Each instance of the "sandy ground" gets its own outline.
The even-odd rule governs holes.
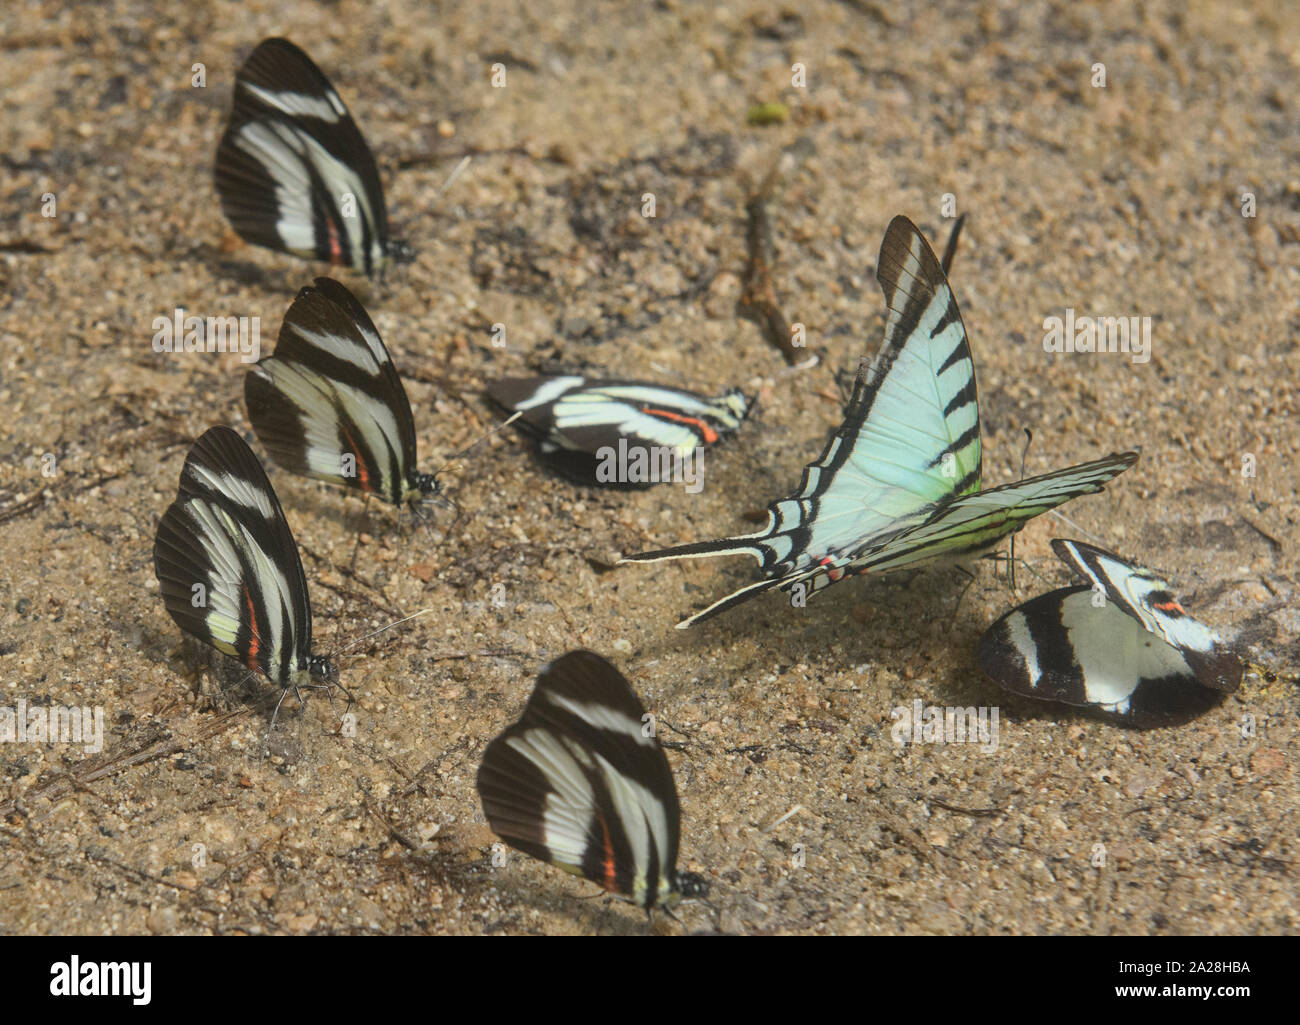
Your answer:
[[[875,3],[603,5],[598,19],[564,0],[503,6],[352,3],[160,4],[129,1],[70,9],[58,2],[6,7],[0,37],[0,682],[4,701],[102,706],[109,735],[99,756],[69,745],[0,745],[0,929],[9,932],[405,932],[1080,933],[1295,933],[1297,926],[1296,660],[1300,660],[1296,483],[1300,308],[1300,11],[1282,5],[1002,3],[921,5]],[[485,378],[555,363],[718,391],[737,384],[759,394],[760,412],[708,465],[704,492],[587,493],[541,471],[514,435],[496,437],[446,478],[465,514],[426,530],[372,506],[349,577],[363,504],[327,487],[271,471],[306,565],[320,652],[425,606],[431,614],[354,648],[342,672],[356,699],[356,737],[343,737],[325,700],[287,707],[260,764],[269,713],[221,690],[218,668],[181,637],[159,601],[150,548],[190,440],[215,422],[247,429],[236,358],[155,355],[151,322],[175,309],[262,317],[268,348],[293,293],[322,268],[238,243],[221,216],[210,174],[235,69],[258,39],[289,34],[330,74],[377,153],[394,223],[419,256],[380,285],[340,273],[369,308],[408,381],[425,469],[435,469],[494,422],[479,393]],[[878,347],[882,317],[873,264],[887,222],[905,212],[941,245],[945,192],[970,219],[952,276],[978,367],[988,484],[1014,479],[1029,426],[1029,474],[1137,445],[1144,457],[1108,491],[1033,522],[1020,537],[1019,596],[989,563],[970,581],[952,569],[839,585],[800,613],[774,595],[685,635],[673,623],[752,575],[749,561],[607,568],[616,553],[754,528],[742,516],[789,491],[840,415],[834,374]],[[497,867],[472,783],[484,744],[520,711],[540,663],[578,645],[614,658],[664,724],[683,801],[682,863],[712,880],[712,901],[657,922],[521,855]],[[1068,579],[1047,545],[1052,536],[1085,536],[1174,574],[1183,601],[1278,677],[1248,676],[1237,695],[1190,726],[1140,733],[1002,694],[973,662],[979,634],[1011,605]],[[772,203],[776,292],[822,362],[794,372],[736,307],[745,263],[745,184],[800,138],[812,149]],[[893,748],[890,709],[913,701],[1000,707],[997,751],[966,745]],[[1043,353],[1042,323],[1063,311],[1152,317],[1152,357]],[[786,124],[750,126],[746,111],[769,100],[789,106]],[[441,198],[437,188],[465,152],[472,166]],[[506,348],[491,347],[491,324],[507,324]],[[193,63],[204,62],[207,88],[190,87]]]

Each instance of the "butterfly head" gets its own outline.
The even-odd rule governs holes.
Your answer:
[[[676,887],[679,900],[692,900],[706,898],[709,892],[709,883],[703,876],[692,872],[679,872],[676,877]]]
[[[307,669],[310,676],[327,684],[338,683],[338,669],[329,656],[312,655],[308,658]]]
[[[403,240],[391,239],[387,241],[384,253],[385,262],[394,265],[404,265],[412,263],[415,258],[415,252],[411,245]]]
[[[408,483],[406,495],[406,501],[414,508],[427,499],[442,508],[456,509],[455,503],[445,496],[435,474],[417,473],[413,474]]]
[[[752,400],[739,389],[732,389],[719,396],[714,400],[717,405],[728,412],[734,422],[727,425],[733,429],[738,428],[746,418],[752,406]]]
[[[381,282],[385,282],[389,267],[408,264],[414,261],[414,251],[410,245],[403,241],[390,239],[385,242],[374,238],[371,250],[366,259],[365,273]]]

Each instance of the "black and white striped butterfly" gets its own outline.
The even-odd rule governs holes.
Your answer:
[[[1046,593],[1020,606],[994,623],[981,639],[977,656],[982,670],[1002,686],[1020,695],[1094,708],[1106,718],[1141,727],[1176,725],[1189,721],[1215,705],[1241,684],[1242,665],[1213,631],[1187,614],[1163,578],[1110,552],[1079,541],[1059,539],[1052,542],[1053,551],[1089,583]]]
[[[274,354],[251,367],[244,381],[248,414],[258,438],[277,464],[292,472],[346,486],[396,505],[417,506],[425,498],[440,494],[435,476],[417,472],[415,427],[410,404],[397,371],[371,319],[352,293],[337,281],[322,277],[300,291],[283,320]]]
[[[159,522],[154,549],[154,566],[166,609],[181,630],[234,659],[250,671],[264,676],[284,690],[336,686],[337,671],[328,657],[311,654],[311,612],[305,577],[298,550],[276,496],[259,461],[239,435],[227,426],[214,426],[192,445],[181,473],[178,495]]]
[[[541,460],[561,474],[582,484],[628,489],[644,488],[664,481],[666,475],[655,470],[661,463],[687,459],[739,429],[750,410],[751,401],[736,388],[711,399],[688,391],[639,381],[601,380],[575,374],[499,379],[487,385],[490,398],[506,410],[520,413],[519,426],[537,440]],[[645,477],[604,472],[619,453],[647,453]]]
[[[215,179],[224,214],[238,234],[249,243],[360,270],[371,276],[382,270],[388,260],[407,257],[406,246],[390,241],[384,197],[374,157],[340,97],[311,59],[298,47],[284,38],[269,38],[258,45],[236,75],[232,113],[217,151]]]
[[[670,766],[641,703],[625,678],[605,658],[588,651],[573,651],[544,668],[520,719],[487,745],[476,782],[489,825],[505,842],[529,855],[587,879],[646,908],[672,909],[680,900],[705,896],[708,884],[700,875],[676,870],[680,835],[680,807]]]
[[[883,348],[872,366],[860,369],[844,420],[817,461],[807,465],[796,493],[768,507],[768,525],[756,533],[625,556],[625,563],[746,554],[758,561],[766,578],[735,591],[677,625],[682,629],[774,588],[802,587],[805,598],[851,574],[888,572],[933,561],[966,558],[986,550],[1036,516],[1078,496],[1100,492],[1105,483],[1137,462],[1137,452],[1123,452],[988,490],[981,490],[981,434],[973,363],[961,316],[945,275],[925,238],[905,216],[892,220],[880,249],[877,274],[888,307]]]

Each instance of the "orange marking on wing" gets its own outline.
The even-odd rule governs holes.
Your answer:
[[[720,436],[704,420],[669,411],[651,408],[645,408],[644,412],[650,415],[658,416],[668,420],[699,428],[702,432],[706,444],[716,443]]]
[[[329,241],[330,257],[329,262],[334,265],[343,265],[341,243],[340,238],[336,227],[332,219],[327,219],[327,226],[329,233]]]
[[[600,816],[599,820],[603,836],[603,847],[604,851],[603,868],[604,876],[603,885],[605,889],[612,892],[616,890],[616,880],[614,853],[610,834],[604,818]]]
[[[1181,614],[1186,614],[1185,609],[1175,600],[1162,603],[1158,603],[1153,606],[1157,610],[1165,612],[1177,612]]]
[[[345,425],[340,424],[347,442],[355,459],[358,478],[363,490],[372,493],[377,493],[376,489],[372,487],[368,472],[362,459],[357,455],[359,448]]]
[[[843,567],[834,567],[830,564],[834,561],[830,555],[824,557],[819,561],[819,565],[827,568],[827,576],[833,582],[837,582],[843,578],[846,572]],[[865,569],[860,572],[866,573]]]
[[[246,584],[243,588],[243,592],[248,618],[250,634],[250,645],[247,659],[248,667],[251,671],[259,671],[258,656],[260,649],[260,641],[258,636],[253,601],[251,593]]]

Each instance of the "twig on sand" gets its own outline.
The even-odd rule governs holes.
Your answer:
[[[418,852],[422,851],[422,846],[398,829],[388,818],[380,808],[376,807],[369,794],[364,792],[363,805],[372,817],[388,831],[390,837],[409,849]]]
[[[0,805],[0,818],[7,817],[19,809],[20,805],[34,799],[57,800],[73,792],[88,789],[87,785],[98,780],[114,776],[133,767],[181,752],[196,743],[224,731],[250,712],[251,707],[243,707],[217,717],[201,725],[192,737],[180,738],[169,732],[158,740],[132,750],[127,745],[109,752],[73,772],[62,773],[51,782],[31,789]]]
[[[949,236],[941,262],[941,267],[945,276],[950,273],[950,269],[958,247],[960,236],[966,217],[964,213],[958,217],[954,223]]]
[[[772,345],[781,351],[789,365],[794,365],[804,361],[807,354],[794,344],[791,333],[791,326],[780,307],[772,276],[775,254],[769,210],[769,205],[778,182],[793,172],[811,153],[812,145],[802,137],[785,150],[772,165],[757,188],[747,187],[748,196],[745,205],[747,219],[746,242],[748,256],[743,282],[743,290],[738,303],[738,313],[760,325]]]
[[[0,512],[0,523],[13,519],[39,506],[46,493],[46,488],[43,487],[31,495],[24,498]]]

